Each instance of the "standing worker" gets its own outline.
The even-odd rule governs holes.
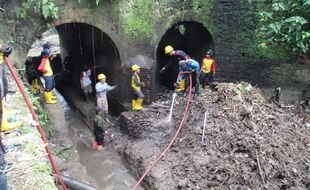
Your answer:
[[[3,46],[0,44],[0,93],[0,104],[1,102],[0,109],[0,123],[1,127],[0,128],[0,134],[2,131],[3,122],[5,111],[3,110],[4,106],[4,98],[8,91],[8,85],[6,76],[5,71],[4,56],[8,57],[11,53],[12,52],[12,48]],[[7,190],[8,188],[7,179],[5,173],[5,171],[7,171],[15,165],[12,163],[7,163],[4,159],[4,154],[6,153],[5,148],[2,142],[2,139],[1,134],[0,135],[0,189]]]
[[[102,73],[98,75],[98,78],[99,82],[97,82],[95,86],[97,99],[97,106],[101,108],[104,111],[108,112],[108,103],[106,94],[107,92],[112,90],[115,89],[116,86],[111,86],[106,83],[106,76]]]
[[[54,100],[57,98],[53,92],[53,91],[55,87],[55,82],[53,74],[53,71],[51,67],[51,62],[55,56],[51,54],[50,46],[48,43],[43,45],[43,50],[41,53],[41,62],[38,68],[39,71],[43,73],[43,77],[45,82],[45,87],[44,94],[45,100],[47,104],[54,104],[58,101]]]
[[[132,65],[132,70],[133,74],[132,76],[131,85],[134,91],[134,96],[135,96],[133,100],[132,101],[132,110],[138,111],[143,109],[142,104],[144,99],[144,95],[141,90],[141,86],[142,88],[144,85],[144,83],[140,81],[139,72],[140,74],[140,68],[139,66],[135,64],[136,65]]]
[[[102,110],[101,108],[97,106],[96,109],[96,115],[93,121],[94,129],[94,133],[95,139],[93,142],[93,149],[96,150],[101,150],[104,142],[104,138],[105,134],[109,134],[108,132],[104,130],[104,126],[105,128],[107,126],[109,122],[108,118],[108,114],[107,112]]]
[[[83,69],[80,73],[80,80],[81,88],[83,92],[86,102],[91,98],[93,90],[92,87],[92,82],[90,78],[91,74],[91,70],[85,65],[84,65]]]
[[[190,75],[194,74],[195,87],[194,98],[198,96],[199,92],[199,82],[200,70],[200,66],[198,62],[192,59],[186,59],[188,60],[183,60],[179,61],[179,76],[175,85],[177,88],[180,84],[180,81],[184,78],[184,74],[180,73],[184,71],[186,72],[189,72]],[[187,77],[185,80],[185,85],[184,96],[186,93],[186,89],[187,89],[189,85],[189,81]]]
[[[213,58],[213,52],[210,48],[210,50],[208,50],[205,57],[203,58],[202,62],[200,78],[200,82],[202,86],[202,88],[205,88],[208,83],[213,82],[215,74],[216,68],[216,62]]]

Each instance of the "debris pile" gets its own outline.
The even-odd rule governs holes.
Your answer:
[[[174,145],[161,164],[168,166],[174,188],[179,189],[310,189],[310,130],[308,126],[310,122],[310,114],[309,107],[301,106],[284,106],[266,103],[259,90],[246,83],[233,84],[229,83],[220,83],[213,91],[209,89],[202,89],[200,96],[191,102],[187,121]],[[130,117],[130,121],[133,125],[129,129],[138,139],[152,141],[154,147],[148,145],[147,150],[151,152],[156,149],[163,150],[174,134],[182,117],[187,98],[178,96],[175,111],[173,115],[174,123],[171,127],[164,123],[158,124],[163,115],[167,115],[171,101],[171,95],[146,107],[145,112],[133,113],[135,117]],[[156,188],[156,183],[168,178],[163,174],[156,179],[145,180]],[[144,157],[144,164],[138,165],[147,167],[155,156]],[[201,139],[205,116],[207,114],[205,138]],[[141,143],[134,139],[128,146],[134,147],[134,143]],[[140,150],[141,154],[136,157],[142,158],[144,152]]]

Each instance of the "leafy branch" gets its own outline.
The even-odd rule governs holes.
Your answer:
[[[20,19],[26,19],[28,15],[29,17],[29,13],[33,8],[34,10],[34,12],[42,15],[43,16],[45,20],[52,19],[57,19],[58,17],[58,8],[54,0],[43,0],[39,1],[35,0],[23,0],[20,7],[19,8],[16,13],[17,18]]]

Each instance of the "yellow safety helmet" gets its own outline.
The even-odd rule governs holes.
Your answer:
[[[134,64],[133,66],[132,64],[132,70],[133,72],[137,70],[137,69],[141,69],[140,68],[138,65]]]
[[[167,54],[174,50],[172,46],[169,45],[165,47],[165,54]]]
[[[105,79],[106,79],[106,76],[103,74],[99,74],[98,76],[98,80]]]

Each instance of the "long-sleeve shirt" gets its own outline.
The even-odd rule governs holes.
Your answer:
[[[190,56],[183,51],[181,50],[175,50],[174,52],[176,53],[171,55],[175,57],[176,57],[180,60],[185,60],[190,59]],[[173,63],[172,62],[168,63],[165,67],[164,65],[163,69],[166,69]]]
[[[109,91],[113,90],[115,87],[116,86],[111,86],[106,83],[107,82],[101,83],[102,82],[97,82],[95,86],[96,92],[97,97],[103,98],[106,97],[106,93]]]
[[[177,82],[178,82],[183,79],[184,74],[183,76],[183,74],[180,73],[184,71],[188,71],[188,72],[192,70],[193,70],[197,73],[201,72],[200,71],[200,66],[198,62],[192,59],[187,59],[186,61],[186,65],[185,70],[183,67],[179,67],[179,78],[178,76]]]

